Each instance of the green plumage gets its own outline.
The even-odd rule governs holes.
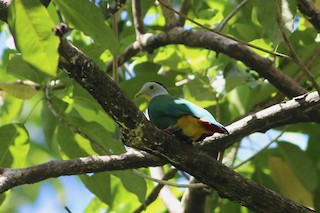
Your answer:
[[[166,129],[166,128],[175,126],[179,118],[185,115],[190,115],[209,122],[217,127],[224,128],[221,124],[217,122],[211,114],[206,110],[184,99],[175,97],[168,95],[160,95],[151,99],[148,108],[148,113],[151,121],[157,126],[162,129]]]

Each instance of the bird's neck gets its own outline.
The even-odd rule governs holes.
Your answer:
[[[155,97],[162,95],[168,95],[169,93],[165,90],[160,90],[162,91],[157,91],[152,94],[151,93],[150,100]]]

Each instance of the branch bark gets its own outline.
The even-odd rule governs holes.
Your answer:
[[[62,176],[69,175],[77,175],[86,173],[106,171],[121,170],[136,168],[147,167],[151,166],[162,165],[166,163],[166,161],[155,156],[144,152],[129,152],[131,153],[120,154],[122,155],[99,156],[92,156],[69,160],[55,160],[45,163],[31,167],[19,169],[4,168],[0,168],[0,194],[16,186],[24,184],[30,184],[38,182],[49,178]]]
[[[144,49],[153,50],[165,45],[174,44],[183,44],[191,47],[204,48],[225,54],[233,58],[241,61],[249,67],[259,73],[263,77],[267,79],[278,89],[288,96],[293,97],[306,93],[308,91],[302,87],[295,81],[273,65],[273,62],[266,58],[260,56],[244,45],[230,39],[224,37],[213,32],[194,30],[185,30],[182,28],[176,27],[164,33],[153,35],[147,34],[144,40],[146,40]],[[128,60],[139,52],[135,45],[131,45],[120,58],[120,64],[127,60]],[[110,66],[108,64],[108,71]]]
[[[306,18],[314,27],[319,33],[320,31],[320,11],[316,6],[312,0],[298,0],[298,4],[297,4],[300,11]]]

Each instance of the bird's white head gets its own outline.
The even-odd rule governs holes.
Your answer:
[[[153,98],[160,95],[164,95],[168,94],[168,92],[165,87],[161,84],[157,82],[148,82],[144,84],[140,90],[135,96],[135,98],[142,97],[147,98],[145,99],[150,100]]]

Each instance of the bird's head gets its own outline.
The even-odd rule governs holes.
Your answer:
[[[164,86],[160,83],[156,82],[148,82],[144,84],[140,90],[135,96],[135,98],[143,97],[147,99],[149,101],[154,97],[158,96],[159,95],[164,95],[168,94],[168,92]]]

